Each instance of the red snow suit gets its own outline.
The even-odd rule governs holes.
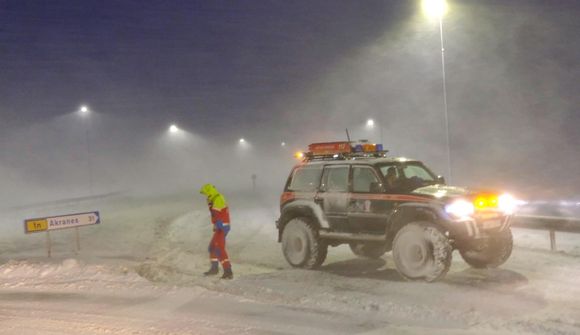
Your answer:
[[[199,192],[207,196],[207,201],[211,216],[211,221],[214,233],[210,242],[208,249],[210,256],[210,260],[213,264],[219,261],[224,269],[231,269],[231,264],[226,249],[226,237],[230,229],[230,223],[229,210],[224,196],[217,191],[214,186],[210,184],[205,184]]]

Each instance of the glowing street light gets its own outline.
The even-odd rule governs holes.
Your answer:
[[[88,114],[89,112],[89,108],[85,105],[84,105],[80,107],[79,112],[82,114]]]
[[[376,126],[378,126],[378,129],[380,141],[381,145],[383,142],[383,131],[381,121],[377,124],[374,119],[369,118],[366,122],[365,126],[368,131],[370,132],[371,136],[375,136],[376,134]]]
[[[286,142],[281,142],[281,146],[284,147],[286,146]]]
[[[451,165],[450,140],[449,129],[447,95],[446,80],[445,63],[443,25],[443,16],[448,10],[448,6],[446,0],[423,0],[422,5],[424,13],[429,17],[439,19],[441,55],[441,66],[442,76],[443,94],[444,112],[445,126],[448,167],[448,180],[451,181],[452,174]]]
[[[446,1],[444,0],[423,0],[422,3],[423,10],[427,16],[439,18],[443,16],[448,10],[448,6]]]
[[[240,138],[238,141],[237,147],[238,149],[236,150],[240,153],[249,151],[251,148],[252,147],[251,142],[249,142],[245,139],[244,138]]]
[[[170,133],[174,134],[178,132],[179,130],[179,129],[175,124],[171,124],[173,125],[170,125],[169,130]]]

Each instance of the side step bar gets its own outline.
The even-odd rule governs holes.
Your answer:
[[[319,237],[323,239],[338,240],[361,241],[373,241],[382,242],[386,241],[386,235],[363,234],[359,234],[345,233],[335,232],[319,231]]]

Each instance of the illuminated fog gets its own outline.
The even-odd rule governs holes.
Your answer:
[[[314,141],[344,140],[347,126],[353,138],[380,141],[381,130],[385,147],[395,155],[422,159],[439,174],[447,174],[438,23],[425,17],[413,2],[383,3],[292,3],[276,4],[191,4],[182,12],[169,5],[123,6],[119,8],[85,8],[81,5],[30,8],[30,17],[15,17],[10,14],[22,12],[8,6],[2,13],[6,25],[0,34],[3,43],[13,46],[3,53],[0,91],[0,165],[3,208],[68,198],[119,192],[154,194],[188,189],[195,195],[200,184],[209,181],[231,190],[252,188],[251,174],[256,174],[258,188],[277,196],[293,163],[292,154]],[[453,184],[507,188],[523,196],[571,197],[578,194],[580,159],[578,155],[578,88],[580,48],[577,36],[577,15],[556,4],[465,1],[453,5],[444,22]],[[87,11],[96,11],[88,20],[92,29],[77,29]],[[61,11],[67,19],[54,24],[48,19]],[[174,122],[184,131],[170,135],[167,128]],[[87,103],[92,113],[80,116],[77,108]],[[377,121],[373,131],[364,127],[368,117]],[[27,26],[32,19],[41,22],[43,30]],[[247,140],[245,148],[238,143],[241,137]]]

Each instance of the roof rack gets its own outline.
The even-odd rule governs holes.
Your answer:
[[[323,155],[318,155],[311,152],[304,153],[304,161],[331,160],[351,160],[369,158],[382,158],[387,157],[388,150],[382,150],[376,152],[368,153],[370,152],[352,153],[344,153],[329,155],[331,154]]]

